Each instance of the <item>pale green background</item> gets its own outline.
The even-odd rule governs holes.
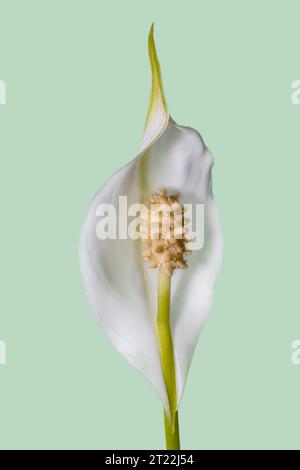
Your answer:
[[[0,338],[7,343],[7,366],[0,366],[0,448],[86,449],[162,448],[163,444],[162,410],[159,400],[148,382],[118,355],[96,325],[87,305],[80,278],[77,252],[80,226],[91,197],[113,172],[136,155],[139,148],[148,102],[150,79],[146,40],[151,21],[156,22],[156,38],[170,111],[176,122],[198,128],[215,157],[214,189],[222,221],[225,241],[224,263],[216,286],[213,310],[199,341],[181,408],[182,446],[193,449],[300,448],[300,367],[291,364],[291,341],[300,338],[299,299],[299,239],[300,106],[291,104],[291,82],[300,78],[300,1],[188,0],[184,1],[0,0],[0,79],[5,80],[7,88],[7,105],[0,106],[1,202],[1,255]]]

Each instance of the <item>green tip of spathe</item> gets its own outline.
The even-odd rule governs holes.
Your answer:
[[[149,36],[152,35],[153,35],[154,31],[154,21],[153,21],[150,28]]]
[[[150,60],[152,55],[153,56],[156,58],[157,61],[156,48],[154,38],[154,21],[151,25],[148,38],[148,45]]]
[[[149,106],[146,121],[146,125],[148,124],[152,110],[157,106],[163,106],[165,114],[167,112],[167,108],[166,101],[164,95],[161,74],[160,66],[157,54],[155,42],[154,37],[154,21],[151,25],[148,38],[148,52],[150,61],[152,76],[152,86]]]

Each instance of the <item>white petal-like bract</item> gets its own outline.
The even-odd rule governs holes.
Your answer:
[[[176,371],[178,405],[182,395],[189,367],[200,331],[211,308],[214,282],[222,259],[222,236],[217,212],[212,193],[211,174],[213,160],[200,135],[193,129],[177,125],[169,116],[163,92],[159,65],[156,54],[152,27],[149,38],[149,52],[152,70],[152,92],[141,152],[134,160],[116,172],[98,192],[92,202],[82,227],[80,243],[80,259],[82,276],[91,308],[101,328],[116,348],[128,361],[148,378],[158,392],[167,412],[169,407],[162,370],[155,328],[155,321],[157,313],[157,271],[149,269],[141,256],[141,244],[139,240],[125,239],[98,239],[96,230],[99,219],[97,209],[102,204],[112,204],[118,209],[119,196],[127,196],[128,204],[144,202],[146,196],[164,187],[171,191],[179,191],[181,203],[204,204],[204,247],[200,250],[195,250],[189,258],[187,270],[175,270],[172,279],[171,319]]]

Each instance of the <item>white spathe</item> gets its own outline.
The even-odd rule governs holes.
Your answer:
[[[95,231],[99,218],[96,214],[98,206],[105,203],[113,204],[118,209],[118,196],[128,196],[128,205],[143,201],[146,195],[165,187],[170,191],[179,191],[181,203],[204,203],[205,223],[204,247],[198,251],[194,251],[188,260],[189,268],[185,270],[175,270],[172,277],[171,326],[173,336],[176,371],[178,406],[181,398],[193,354],[199,334],[212,305],[213,288],[222,257],[222,236],[217,212],[212,193],[211,174],[213,159],[198,132],[191,128],[179,126],[169,117],[162,91],[159,66],[154,45],[152,28],[149,39],[149,50],[153,77],[159,81],[152,80],[152,93],[141,153],[131,162],[116,172],[98,192],[92,202],[82,227],[80,243],[80,261],[83,280],[90,305],[102,330],[121,354],[136,368],[148,378],[159,394],[167,412],[169,407],[160,359],[155,329],[155,321],[157,310],[157,270],[150,270],[141,256],[140,242],[135,240],[99,240]]]

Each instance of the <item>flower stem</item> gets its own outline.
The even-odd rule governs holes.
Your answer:
[[[171,277],[167,275],[161,270],[158,271],[158,311],[156,325],[158,339],[162,366],[165,383],[170,407],[170,417],[164,410],[164,417],[166,444],[166,450],[179,450],[180,448],[179,430],[177,406],[176,375],[174,354],[172,337],[170,325],[170,305],[171,283]]]
[[[178,411],[176,411],[174,418],[174,424],[167,415],[165,411],[164,412],[164,421],[165,429],[166,449],[169,450],[180,450],[180,443],[179,428]]]

